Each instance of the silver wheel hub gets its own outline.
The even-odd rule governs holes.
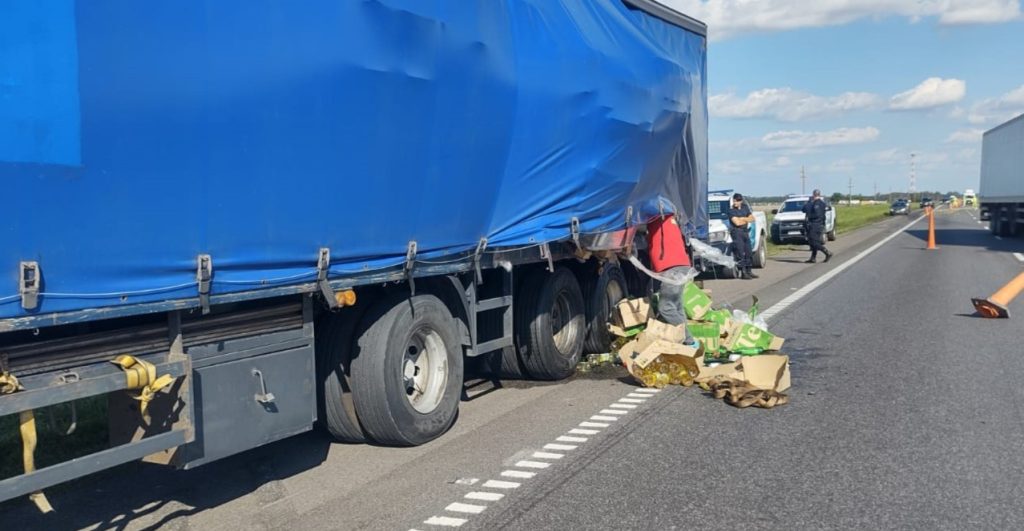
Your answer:
[[[402,368],[402,375],[406,396],[413,408],[422,413],[430,413],[439,405],[444,396],[448,374],[447,350],[443,340],[437,332],[424,326],[413,333],[407,346]]]

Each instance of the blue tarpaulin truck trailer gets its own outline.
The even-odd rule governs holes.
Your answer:
[[[655,215],[674,212],[691,231],[706,225],[707,130],[705,25],[652,0],[364,0],[288,2],[237,0],[142,3],[119,0],[15,0],[0,7],[0,171],[7,192],[0,244],[0,364],[5,378],[0,413],[28,419],[40,407],[96,396],[109,399],[111,449],[0,481],[0,501],[138,458],[189,468],[309,429],[318,421],[340,441],[416,445],[440,436],[456,418],[466,358],[481,356],[492,370],[507,376],[558,379],[571,375],[582,352],[608,349],[605,321],[613,298],[641,284],[635,271],[617,261],[643,242],[644,223]]]

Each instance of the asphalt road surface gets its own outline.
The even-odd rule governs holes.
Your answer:
[[[642,392],[617,368],[555,384],[472,381],[453,431],[423,447],[404,449],[333,445],[317,433],[302,435],[191,471],[172,471],[152,465],[131,464],[48,492],[59,513],[40,517],[22,500],[0,505],[0,521],[22,528],[313,529],[425,529],[880,528],[1020,528],[1024,523],[1024,470],[1022,404],[1024,304],[1015,301],[1009,321],[974,318],[969,298],[988,295],[1020,273],[1024,264],[1012,253],[1024,251],[1022,240],[996,239],[976,219],[976,210],[937,213],[939,250],[925,251],[926,223],[899,218],[847,235],[830,245],[838,257],[828,264],[799,265],[806,253],[776,256],[760,281],[708,281],[716,300],[744,304],[756,292],[766,309],[834,270],[840,271],[798,301],[787,301],[771,321],[772,331],[786,338],[794,377],[790,404],[773,410],[736,410],[693,389],[671,388],[656,393]],[[847,262],[892,234],[896,235],[851,266]]]

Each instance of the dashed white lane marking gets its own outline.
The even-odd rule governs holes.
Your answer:
[[[585,428],[606,428],[610,426],[610,424],[602,422],[592,422],[587,421],[579,423],[579,426]]]
[[[466,494],[465,498],[467,499],[485,501],[497,501],[503,498],[504,494],[493,492],[488,492],[477,491]]]
[[[625,403],[629,403],[638,404],[642,403],[646,401],[646,399],[628,398],[622,398],[619,402]]]
[[[557,453],[543,452],[534,452],[531,457],[537,459],[562,459],[564,456],[564,454]]]
[[[590,417],[590,420],[595,421],[617,421],[619,417],[609,416],[595,415]]]
[[[628,398],[640,398],[645,400],[651,397],[650,396],[650,395],[646,393],[642,393],[632,392],[627,395]]]
[[[1024,262],[1024,254],[1018,253],[1013,253],[1013,256],[1019,261]]]
[[[569,445],[559,444],[549,443],[551,444],[546,444],[543,448],[547,450],[551,450],[568,451],[574,450],[579,447],[575,445]]]
[[[555,439],[561,442],[585,442],[589,439],[585,437],[561,436],[560,436]]]
[[[635,409],[639,406],[632,404],[614,403],[608,406],[610,408]]]
[[[481,486],[485,488],[508,489],[514,489],[520,487],[521,484],[517,482],[504,481],[498,480],[489,480]]]
[[[632,392],[639,393],[655,394],[661,391],[660,389],[654,388],[637,388]]]
[[[499,474],[504,477],[509,477],[521,479],[529,479],[534,477],[537,473],[517,470],[505,470]]]
[[[594,435],[599,433],[599,430],[587,429],[581,429],[575,428],[568,431],[569,434],[578,435]]]
[[[609,409],[604,409],[600,411],[600,414],[605,415],[623,415],[629,412],[627,410]]]
[[[452,527],[460,527],[468,521],[462,518],[444,517],[434,516],[423,522],[429,525]]]
[[[770,321],[774,316],[787,308],[794,303],[813,292],[822,285],[854,265],[882,246],[903,233],[926,216],[922,216],[913,220],[897,231],[878,242],[822,276],[811,282],[764,311],[760,314],[766,321]]]
[[[485,510],[486,506],[456,502],[447,506],[445,510],[452,512],[456,512],[472,514],[479,514]]]
[[[552,465],[546,462],[532,461],[526,460],[522,460],[517,462],[514,466],[524,468],[543,469],[547,468]]]

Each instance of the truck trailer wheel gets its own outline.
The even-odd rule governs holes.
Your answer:
[[[545,380],[560,380],[572,375],[583,351],[586,329],[584,302],[579,285],[574,275],[566,267],[557,267],[552,274],[543,269],[527,277],[521,285],[515,311],[515,327],[516,345],[520,360],[531,378]]]
[[[461,395],[464,362],[458,330],[450,312],[440,299],[428,294],[412,296],[395,294],[380,301],[371,307],[363,319],[355,342],[352,363],[352,381],[353,399],[360,422],[370,439],[381,444],[411,446],[423,444],[443,434],[455,420]]]
[[[355,329],[365,311],[365,307],[358,305],[338,312],[326,314],[318,320],[315,331],[316,335],[315,350],[317,361],[319,396],[318,407],[319,419],[323,426],[337,442],[358,443],[366,442],[366,435],[359,423],[351,394],[350,365]]]
[[[604,353],[609,351],[613,338],[607,328],[607,324],[616,304],[628,296],[627,281],[622,269],[618,264],[609,262],[600,266],[597,271],[586,271],[582,273],[581,289],[585,302],[585,309],[587,332],[584,344],[584,353]]]

